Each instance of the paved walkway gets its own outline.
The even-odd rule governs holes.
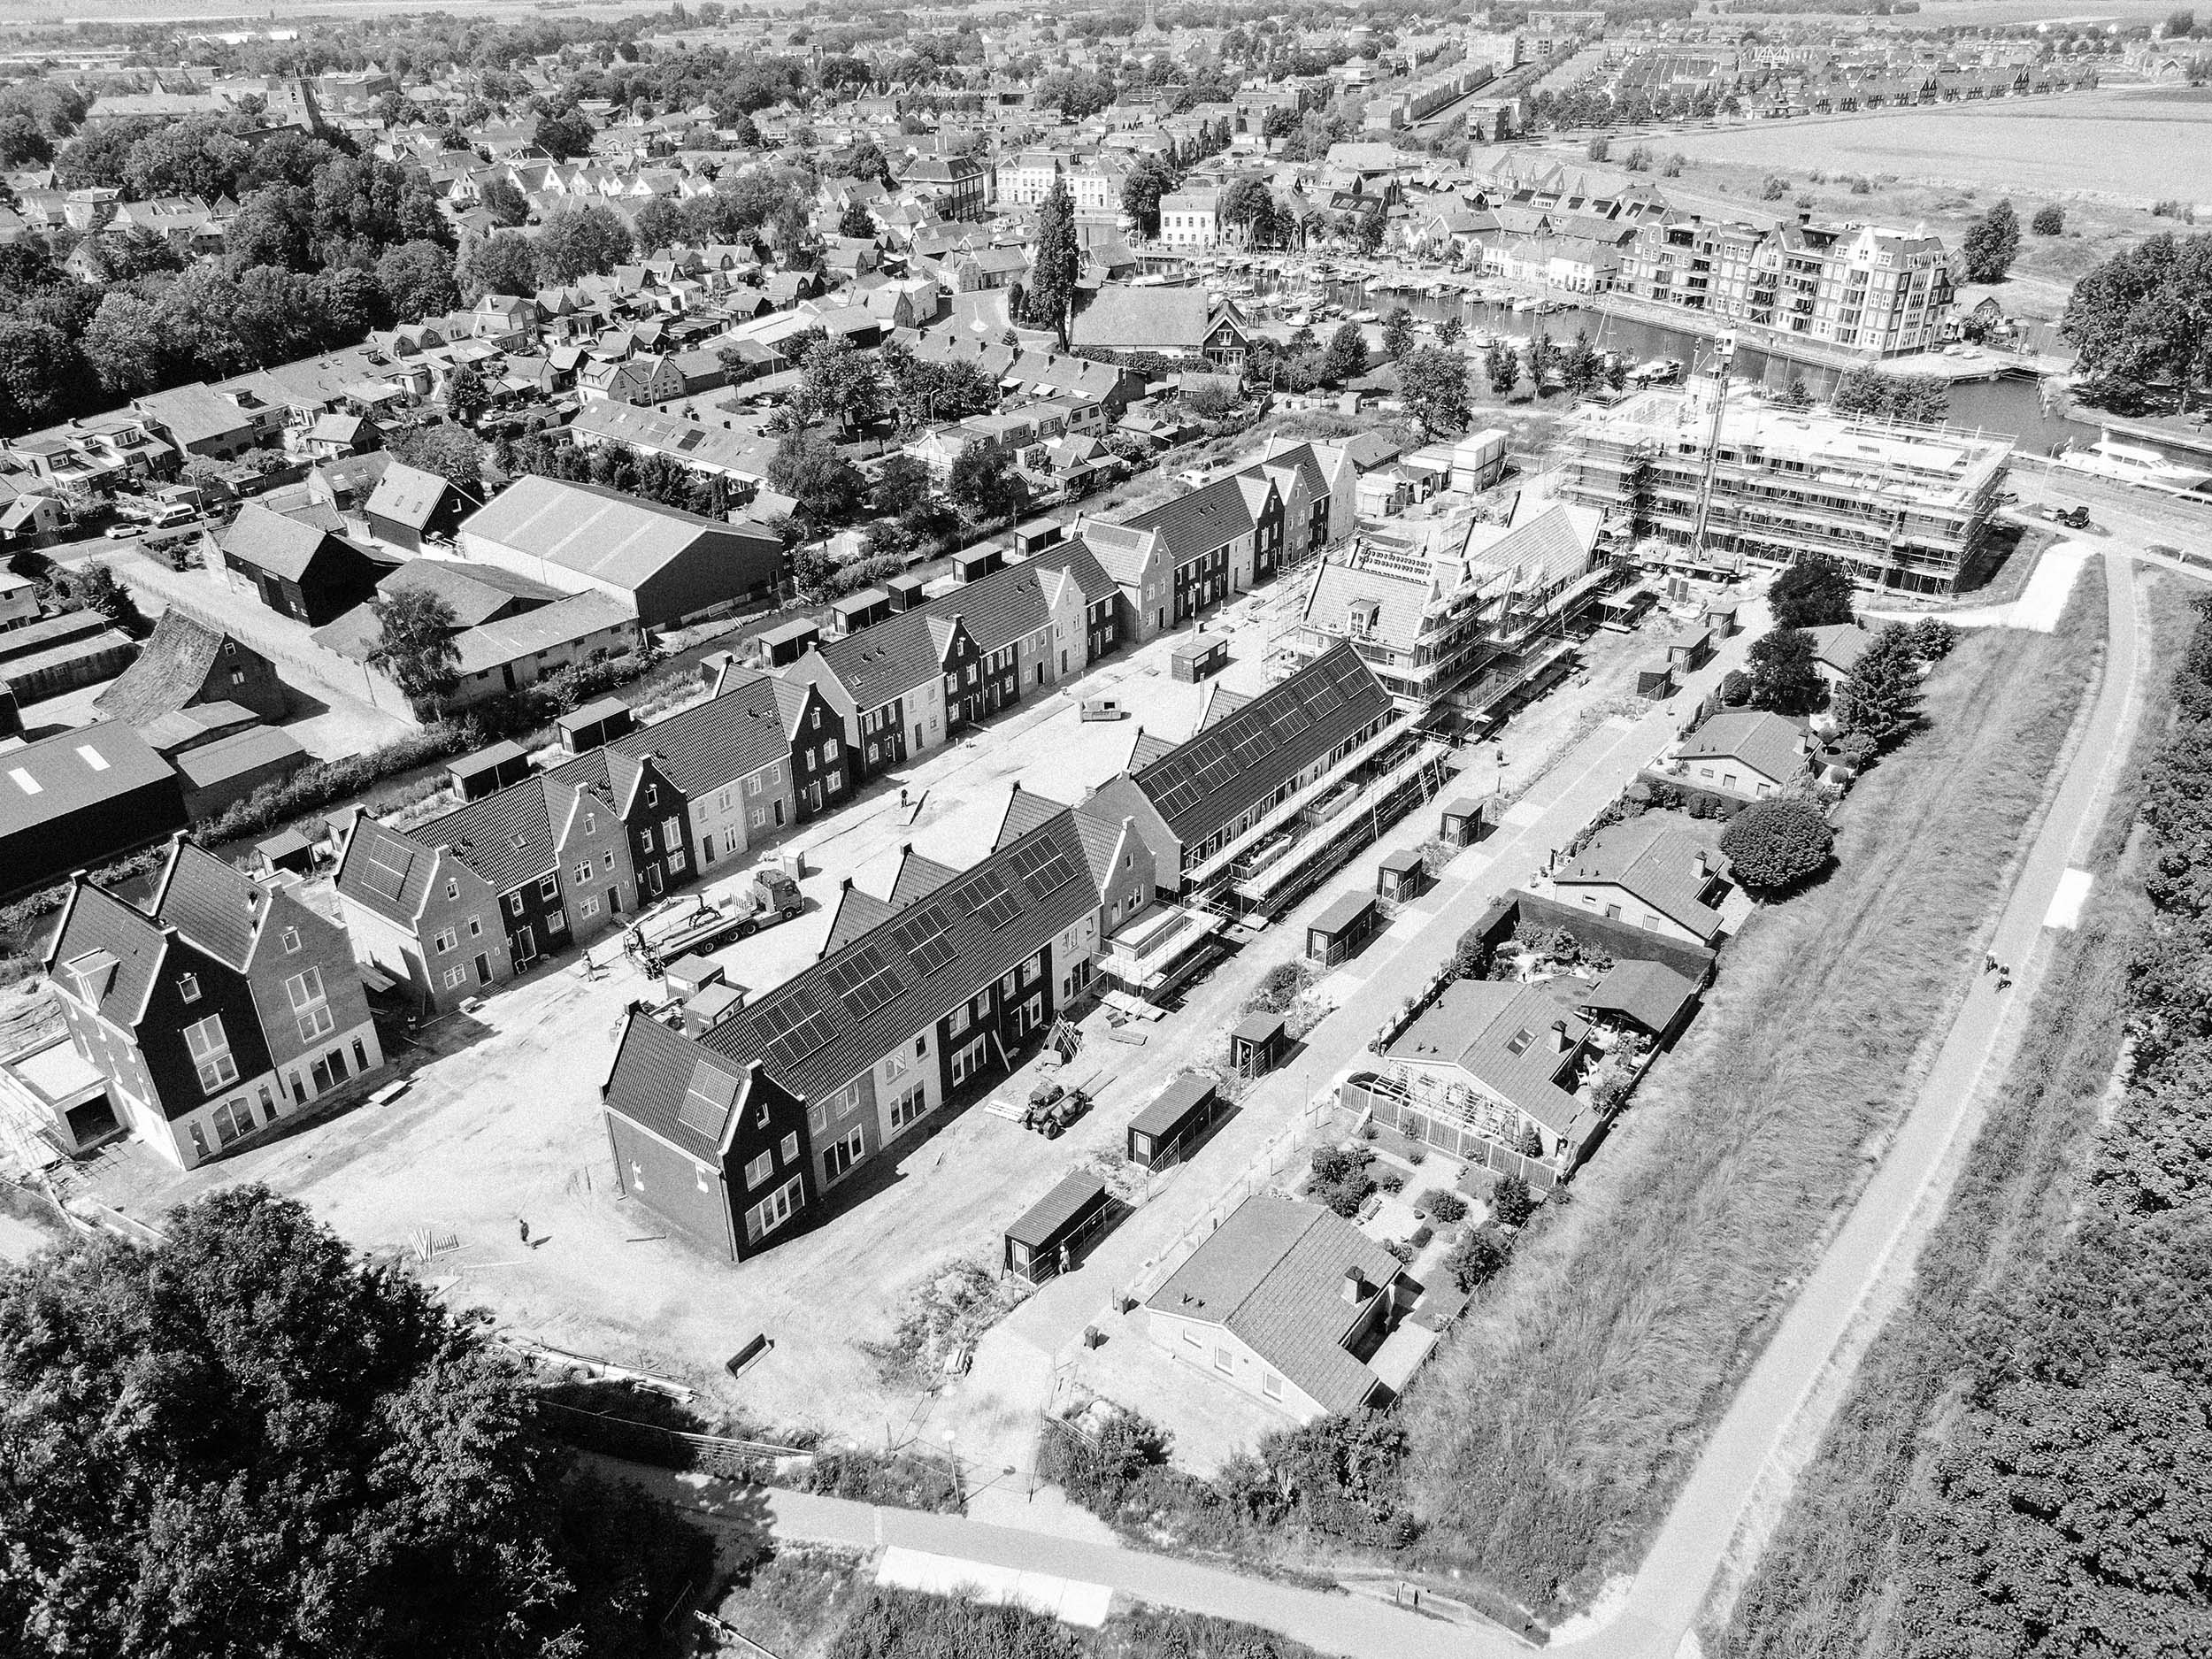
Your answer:
[[[1878,1285],[1909,1267],[1946,1198],[1953,1151],[1975,1124],[1974,1102],[2010,1011],[2029,1001],[2043,965],[2042,933],[2068,869],[2084,856],[2124,762],[2139,705],[2137,598],[2125,559],[2108,557],[2110,647],[2093,705],[1993,932],[1989,949],[2016,965],[2017,983],[2001,994],[1990,978],[1978,979],[1882,1163],[1724,1416],[1619,1609],[1604,1626],[1555,1650],[1594,1659],[1669,1659],[1696,1648],[1691,1629],[1770,1463],[1792,1433],[1817,1428],[1802,1415]],[[1402,1609],[1292,1587],[1149,1554],[1000,1526],[645,1471],[646,1478],[684,1486],[675,1499],[723,1524],[765,1525],[782,1536],[870,1548],[888,1543],[1100,1584],[1148,1601],[1252,1623],[1355,1659],[1509,1659],[1532,1648],[1503,1630],[1447,1625]],[[1490,862],[1464,880],[1461,896],[1476,900],[1525,873],[1526,864],[1618,787],[1620,765],[1654,753],[1667,718],[1657,711],[1628,730],[1601,729],[1534,793],[1517,830],[1489,844]],[[1465,926],[1466,907],[1455,904],[1425,928],[1324,1028],[1329,1053],[1340,1054],[1438,960],[1437,949]]]

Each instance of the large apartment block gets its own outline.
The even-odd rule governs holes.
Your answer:
[[[1954,296],[1941,239],[1865,226],[1784,225],[1769,230],[1745,224],[1711,224],[1693,216],[1671,216],[1644,224],[1621,253],[1618,288],[1639,297],[1701,313],[1724,324],[1748,325],[1885,357],[1929,349],[1939,343]]]
[[[1571,419],[1565,435],[1565,500],[1603,510],[1617,548],[1659,546],[1661,564],[1730,570],[1751,562],[1786,566],[1811,550],[1838,556],[1868,587],[1933,595],[1952,594],[1979,564],[2009,461],[2013,441],[2003,435],[1784,409],[1745,393],[1729,397],[1716,424],[1711,399],[1722,394],[1715,382],[1701,380],[1686,391],[1651,389],[1605,408],[1586,405]]]

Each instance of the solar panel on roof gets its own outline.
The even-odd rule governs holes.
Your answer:
[[[371,890],[388,899],[396,900],[404,884],[406,867],[391,864],[379,849],[368,850],[363,879]]]
[[[678,1115],[678,1124],[710,1140],[718,1138],[731,1102],[734,1099],[738,1085],[733,1079],[703,1063],[695,1069]]]
[[[1041,898],[1056,891],[1075,878],[1076,872],[1059,847],[1048,841],[1019,846],[1009,854],[1009,863],[1027,887],[1033,896]]]
[[[766,1046],[771,1057],[785,1068],[795,1067],[830,1041],[835,1030],[818,1009],[806,1001],[803,993],[796,993],[763,1010],[760,1025],[767,1035]]]
[[[896,998],[901,989],[896,976],[874,945],[864,945],[824,968],[824,976],[856,1018],[865,1018]]]
[[[1019,907],[995,871],[989,871],[967,881],[949,895],[953,903],[973,914],[995,932],[1019,917]]]
[[[956,953],[945,936],[948,924],[941,907],[933,903],[919,908],[911,917],[895,926],[891,934],[895,941],[926,975],[934,973],[955,959]]]

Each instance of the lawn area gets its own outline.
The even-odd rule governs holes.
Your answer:
[[[1828,1659],[1912,1651],[1915,1635],[1900,1627],[1901,1501],[1924,1485],[1929,1468],[1947,1444],[1993,1293],[2039,1281],[2067,1235],[2081,1194],[2101,1109],[2113,1080],[2127,1014],[2127,970],[2144,937],[2150,912],[2142,887],[2146,847],[2128,839],[2139,801],[2141,766],[2167,734],[2165,692],[2190,619],[2181,584],[2164,580],[2144,602],[2156,632],[2143,666],[2152,698],[2091,860],[2098,879],[2078,931],[2062,935],[2026,1025],[2027,1034],[1999,1089],[1947,1211],[1919,1261],[1910,1299],[1871,1345],[1835,1422],[1798,1480],[1790,1505],[1732,1609],[1703,1633],[1706,1653],[1739,1659]]]
[[[1705,1439],[1801,1276],[1872,1168],[1979,963],[1981,940],[2101,652],[2106,609],[2101,565],[2089,565],[2054,634],[1984,630],[1965,641],[1927,681],[1927,728],[1863,779],[1839,815],[1838,865],[1822,884],[1758,913],[1729,949],[1708,1006],[1675,1052],[1661,1060],[1623,1125],[1411,1390],[1405,1412],[1411,1444],[1425,1448],[1409,1475],[1430,1563],[1477,1574],[1548,1622],[1587,1602],[1606,1578],[1639,1558]]]

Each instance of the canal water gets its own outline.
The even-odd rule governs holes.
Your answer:
[[[1632,365],[1654,358],[1673,358],[1689,366],[1710,349],[1710,335],[1571,306],[1547,316],[1473,301],[1461,291],[1431,296],[1423,280],[1409,290],[1351,279],[1325,284],[1328,299],[1350,312],[1371,308],[1385,314],[1402,304],[1417,317],[1438,321],[1456,314],[1468,329],[1526,342],[1545,333],[1563,348],[1586,331],[1595,348],[1618,354]],[[2050,455],[2064,443],[2087,444],[2101,436],[2098,425],[2046,410],[2036,380],[2024,373],[2007,373],[1996,379],[1955,382],[1949,392],[1947,420],[1955,426],[2011,435],[2024,454]],[[1842,373],[1834,367],[1796,360],[1740,341],[1733,367],[1738,380],[1779,391],[1799,378],[1816,398],[1825,398]],[[2203,457],[2181,449],[2155,445],[2177,461],[2201,464]],[[1263,293],[1278,286],[1281,279],[1272,272],[1251,273]]]

